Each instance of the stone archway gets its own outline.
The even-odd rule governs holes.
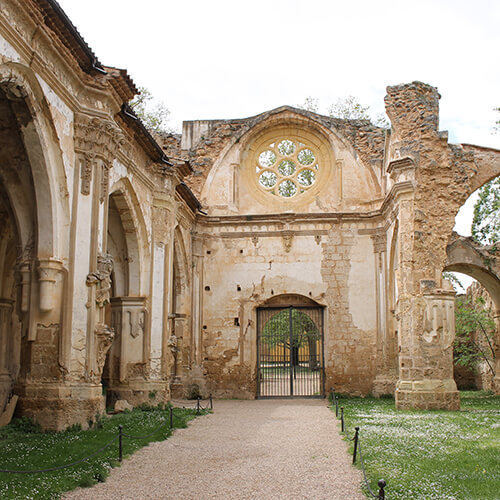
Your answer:
[[[12,73],[10,78],[0,81],[0,208],[2,223],[0,244],[0,414],[4,409],[7,400],[13,392],[21,398],[18,407],[19,413],[35,418],[44,425],[54,424],[60,416],[49,409],[52,389],[63,382],[64,377],[62,292],[64,282],[62,262],[54,257],[61,251],[59,232],[54,229],[63,213],[61,206],[53,203],[50,179],[58,162],[55,158],[51,166],[45,162],[52,146],[47,142],[44,117],[34,114],[35,109],[40,115],[45,108],[43,102],[33,106],[31,90],[24,86],[27,82]],[[37,391],[28,390],[28,385],[37,386]]]
[[[323,348],[324,342],[324,323],[323,308],[311,299],[296,294],[284,294],[271,298],[257,309],[257,398],[276,397],[323,397],[325,393],[324,358]]]
[[[26,309],[28,305],[26,300],[20,303],[16,287],[19,271],[16,273],[16,263],[18,259],[17,250],[20,246],[20,241],[13,213],[4,186],[0,182],[0,415],[4,412],[13,393],[14,387],[19,375],[21,360],[22,311]],[[25,276],[27,270],[23,269]]]
[[[140,293],[141,289],[140,248],[137,231],[132,212],[124,192],[119,189],[110,195],[108,205],[107,253],[113,260],[113,271],[111,275],[111,297],[106,313],[109,318],[106,323],[111,325],[114,331],[114,338],[107,353],[102,375],[102,383],[106,390],[106,404],[110,406],[120,399],[125,399],[134,405],[137,394],[133,388],[140,385],[146,378],[145,346],[146,338],[146,322],[145,299]]]
[[[499,260],[492,246],[481,246],[469,237],[463,237],[453,232],[450,242],[447,247],[447,257],[443,271],[454,271],[466,274],[477,280],[488,292],[492,300],[495,309],[493,314],[496,326],[495,344],[496,348],[495,377],[494,381],[495,391],[500,394],[500,269]]]

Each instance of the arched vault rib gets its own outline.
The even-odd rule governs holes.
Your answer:
[[[466,274],[478,280],[489,293],[497,310],[500,310],[500,272],[499,259],[496,255],[496,251],[494,246],[482,246],[478,244],[470,237],[463,237],[453,232],[452,237],[447,247],[447,257],[444,268],[445,271],[454,271]]]

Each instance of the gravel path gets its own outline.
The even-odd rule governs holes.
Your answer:
[[[268,499],[361,500],[366,498],[360,491],[361,473],[352,466],[346,443],[339,436],[336,420],[324,400],[297,400],[214,401],[214,414],[197,418],[185,429],[178,430],[166,441],[153,443],[137,452],[112,471],[106,482],[87,489],[79,489],[66,495],[65,499],[173,499],[178,500],[199,499]]]

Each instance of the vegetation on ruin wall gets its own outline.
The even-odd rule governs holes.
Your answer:
[[[480,363],[486,363],[490,372],[495,377],[495,356],[494,339],[496,328],[495,323],[485,308],[485,302],[483,298],[479,297],[474,300],[470,297],[466,296],[460,296],[456,298],[455,307],[456,333],[454,344],[454,363],[476,372]]]
[[[103,446],[118,434],[118,425],[122,424],[124,433],[136,436],[147,435],[160,426],[160,430],[147,439],[133,439],[123,438],[123,457],[130,455],[140,448],[154,441],[161,441],[173,434],[169,427],[169,408],[145,406],[110,417],[104,417],[94,422],[91,429],[83,432],[78,425],[63,432],[44,432],[27,418],[16,419],[6,427],[0,429],[0,469],[21,470],[45,469],[73,462],[89,455]],[[118,441],[116,441],[102,453],[78,465],[58,471],[30,474],[18,474],[0,473],[0,499],[49,499],[58,498],[61,493],[80,487],[88,487],[105,480],[111,468],[119,465],[118,456]],[[184,428],[189,420],[195,418],[196,410],[174,409],[174,428]]]
[[[472,500],[499,499],[500,477],[498,470],[500,459],[500,397],[479,391],[462,391],[461,396],[461,410],[456,412],[415,410],[409,411],[396,410],[393,398],[386,399],[341,397],[340,402],[344,406],[347,437],[353,437],[355,425],[360,427],[360,440],[363,459],[372,490],[378,492],[377,481],[382,478],[387,481],[386,494],[391,500],[404,499],[451,500],[465,499]]]
[[[172,132],[168,125],[170,111],[162,101],[157,101],[146,87],[140,87],[138,95],[129,103],[130,106],[135,113],[142,121],[148,130],[153,133],[168,132]]]
[[[474,206],[474,212],[471,231],[474,239],[478,242],[484,245],[493,245],[500,241],[500,176],[487,183],[479,189],[479,197]]]

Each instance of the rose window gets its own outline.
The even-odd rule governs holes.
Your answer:
[[[319,169],[317,157],[312,147],[299,141],[286,138],[282,138],[261,147],[257,154],[256,165],[256,174],[258,183],[261,188],[273,195],[285,198],[293,198],[305,192],[315,184]]]

